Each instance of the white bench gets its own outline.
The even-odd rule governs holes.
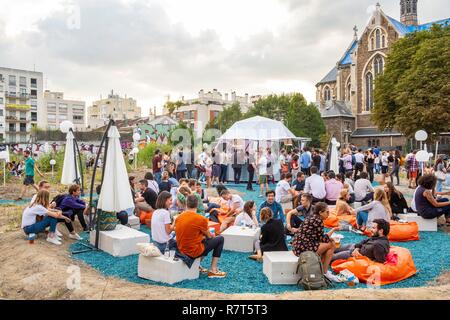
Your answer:
[[[98,245],[99,249],[108,253],[116,257],[122,257],[137,254],[139,253],[136,244],[141,243],[150,242],[150,238],[148,234],[144,233],[128,227],[118,224],[114,230],[108,231],[99,231],[99,241]],[[96,232],[95,230],[90,232],[90,241],[91,245],[95,245]]]
[[[419,231],[426,231],[437,232],[438,229],[437,226],[438,225],[437,218],[431,219],[425,219],[415,213],[409,213],[405,214],[399,214],[398,217],[408,222],[414,222],[418,223]]]
[[[294,255],[293,251],[281,251],[279,252],[264,252],[263,257],[263,272],[267,277],[271,284],[296,284],[301,277],[296,273],[298,262],[298,257]]]
[[[173,257],[165,258],[164,256],[156,257],[147,257],[140,254],[138,262],[138,277],[158,282],[172,284],[186,280],[193,280],[199,278],[199,273],[200,259],[196,259],[190,269],[182,260],[174,261]]]
[[[224,250],[234,251],[241,252],[253,252],[254,248],[254,241],[259,238],[260,234],[260,228],[254,229],[246,227],[236,226],[231,226],[220,234],[224,237]]]
[[[136,216],[134,215],[132,215],[128,217],[128,223],[130,226],[132,228],[136,230],[140,230],[140,219]]]

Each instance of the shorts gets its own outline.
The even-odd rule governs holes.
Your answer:
[[[412,179],[416,179],[418,175],[418,171],[417,170],[415,171],[409,171],[409,178]]]
[[[35,184],[34,177],[35,176],[32,176],[26,175],[24,180],[23,183],[26,186],[30,185],[34,185]]]
[[[266,175],[260,175],[259,178],[259,184],[262,184],[267,183],[268,179],[267,181],[268,176]]]
[[[389,167],[387,166],[382,166],[382,174],[384,174],[388,173],[388,171]]]

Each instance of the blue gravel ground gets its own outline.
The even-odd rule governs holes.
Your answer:
[[[223,279],[208,279],[205,275],[201,274],[199,279],[185,281],[172,285],[163,284],[139,278],[137,272],[138,255],[119,258],[115,258],[104,252],[98,251],[89,252],[73,255],[73,258],[82,261],[91,266],[106,276],[117,277],[134,283],[151,284],[181,288],[203,290],[210,290],[225,293],[278,293],[303,290],[294,285],[271,285],[262,271],[262,264],[247,258],[249,254],[225,251],[219,263],[220,268],[228,273],[227,277]],[[443,232],[420,232],[420,241],[401,243],[393,243],[393,245],[407,248],[411,251],[417,270],[416,275],[398,283],[382,286],[382,289],[420,287],[437,278],[441,273],[450,269],[450,235]],[[242,197],[246,200],[254,199],[258,205],[264,200],[258,197],[258,192],[247,192],[244,185],[237,186],[231,184],[227,186],[246,194]],[[360,242],[365,237],[347,232],[342,232],[346,237],[342,240],[342,244]],[[78,243],[74,243],[70,249],[74,251],[85,248]],[[212,258],[208,257],[201,263],[205,268],[209,265]],[[346,284],[336,284],[333,289],[340,289],[349,288]],[[149,229],[144,226],[140,230],[149,234]],[[352,288],[364,288],[365,284],[360,284]],[[82,237],[87,238],[86,233]]]

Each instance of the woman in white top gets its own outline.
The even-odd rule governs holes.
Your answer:
[[[156,194],[160,194],[158,193],[160,192],[158,183],[155,179],[154,181],[154,176],[151,172],[147,172],[144,177],[148,182],[148,188],[152,189]]]
[[[255,202],[253,201],[247,201],[244,205],[244,211],[239,214],[236,218],[234,224],[236,226],[246,226],[252,228],[258,228],[259,224],[256,217],[256,209]]]
[[[151,236],[152,240],[155,245],[161,251],[162,255],[166,249],[171,250],[176,250],[176,242],[170,235],[175,229],[175,221],[173,224],[171,221],[171,215],[168,209],[172,206],[172,195],[166,191],[162,191],[158,197],[156,203],[156,209],[153,213],[151,221]]]
[[[64,216],[61,211],[48,208],[50,205],[50,193],[46,190],[40,190],[36,196],[35,201],[26,208],[25,209],[22,216],[22,222],[21,227],[28,236],[33,237],[37,234],[45,231],[46,228],[49,227],[49,233],[47,239],[48,242],[57,245],[61,245],[60,238],[55,234],[58,219],[64,219],[70,223],[70,218]]]
[[[360,230],[370,229],[374,220],[379,219],[383,219],[389,222],[392,216],[392,212],[386,192],[381,188],[376,188],[374,195],[374,201],[364,206],[359,207],[356,211],[357,213],[357,223]]]

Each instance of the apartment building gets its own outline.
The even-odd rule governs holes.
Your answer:
[[[54,130],[58,130],[61,122],[68,120],[74,124],[74,131],[86,131],[86,105],[85,101],[74,100],[68,99],[64,99],[64,92],[54,92],[47,90],[44,93],[44,108],[46,116],[46,122],[42,124],[43,128]]]
[[[3,78],[0,78],[0,143],[5,142],[6,137],[5,133],[6,127],[6,123],[5,119],[6,115],[5,105],[5,101],[4,80]]]
[[[0,108],[3,112],[4,120],[0,118],[0,122],[4,121],[4,141],[7,143],[25,143],[30,140],[32,127],[38,126],[38,123],[43,123],[46,118],[45,112],[43,110],[43,76],[42,72],[31,71],[0,67],[0,78],[2,81],[0,84],[0,95],[1,99]]]
[[[101,99],[93,102],[92,106],[88,106],[88,129],[96,129],[103,126],[108,122],[110,118],[114,120],[130,120],[139,119],[141,116],[141,108],[137,106],[137,102],[132,98],[126,97],[121,97],[112,91],[111,92],[106,99]]]

